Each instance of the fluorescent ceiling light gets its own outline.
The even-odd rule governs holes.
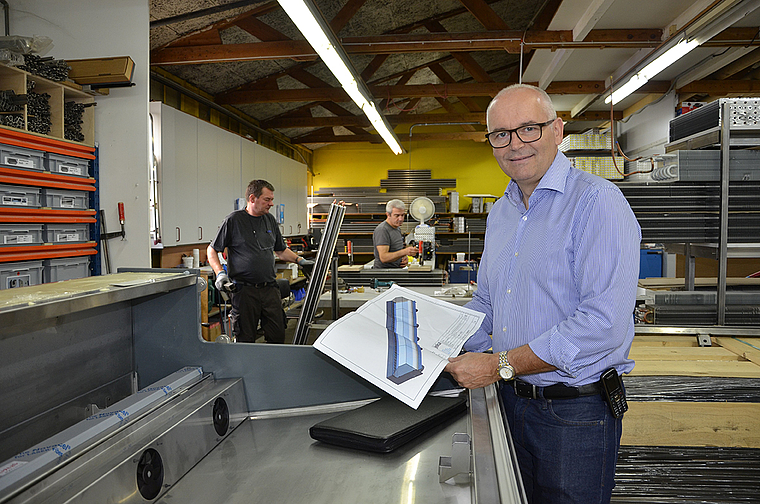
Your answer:
[[[609,104],[611,100],[613,105],[618,103],[641,87],[654,77],[695,48],[700,44],[695,40],[688,41],[682,40],[631,77],[626,83],[615,91],[605,99],[605,103]]]
[[[333,43],[327,33],[320,24],[309,5],[303,0],[278,0],[280,5],[340,83],[344,90],[369,119],[373,126],[395,154],[402,154],[403,150],[398,140],[387,122],[377,110],[376,106],[369,98],[369,92],[363,92],[360,83],[339,51],[337,43]]]

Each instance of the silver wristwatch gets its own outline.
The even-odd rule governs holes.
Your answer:
[[[498,371],[499,375],[502,379],[506,381],[511,380],[515,377],[516,373],[514,368],[509,362],[507,356],[508,351],[499,352],[499,358]]]

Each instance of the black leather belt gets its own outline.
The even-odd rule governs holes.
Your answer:
[[[520,380],[511,380],[505,384],[511,385],[517,396],[527,398],[537,399],[542,397],[546,399],[568,399],[599,394],[601,391],[601,384],[597,382],[576,387],[572,387],[561,383],[545,387],[539,387]]]
[[[269,287],[273,287],[277,285],[276,281],[257,283],[253,284],[251,283],[243,282],[236,280],[235,282],[239,285],[246,287],[262,288]]]

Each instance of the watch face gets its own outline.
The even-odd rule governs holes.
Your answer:
[[[499,369],[499,374],[503,380],[509,380],[513,378],[514,376],[514,369],[510,366],[506,366],[508,367],[503,367]]]

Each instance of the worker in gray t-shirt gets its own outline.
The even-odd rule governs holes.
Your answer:
[[[374,263],[373,268],[377,269],[386,268],[402,268],[407,266],[408,256],[417,254],[417,248],[410,246],[404,248],[404,238],[399,228],[403,222],[406,211],[405,203],[398,199],[392,199],[386,205],[386,220],[377,226],[373,233]]]

